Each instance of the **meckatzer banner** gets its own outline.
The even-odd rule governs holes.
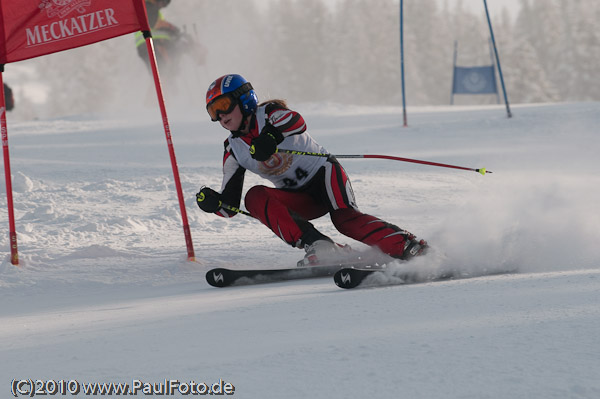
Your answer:
[[[0,0],[0,64],[23,60],[86,45],[140,30],[149,30],[143,0]]]

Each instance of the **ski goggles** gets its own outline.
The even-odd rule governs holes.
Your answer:
[[[212,121],[215,122],[220,120],[220,114],[227,114],[233,111],[238,102],[239,97],[252,89],[251,83],[246,83],[233,91],[219,96],[214,99],[207,104],[207,110]]]
[[[233,111],[238,102],[230,96],[232,95],[226,94],[218,97],[212,101],[207,105],[207,110],[210,116],[212,121],[215,122],[220,120],[220,114],[227,114]]]

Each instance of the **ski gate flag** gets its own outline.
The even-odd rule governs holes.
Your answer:
[[[496,85],[495,70],[492,64],[491,66],[469,67],[454,67],[453,94],[488,94],[497,93],[497,87]]]
[[[137,31],[149,31],[145,8],[144,0],[0,0],[0,64],[4,64],[36,57],[94,43]]]
[[[194,252],[184,199],[167,116],[144,0],[0,0],[0,87],[3,83],[2,78],[5,64],[41,56],[91,44],[119,36],[139,31],[144,32],[151,67],[169,151],[181,213],[189,260],[194,260]],[[9,221],[9,231],[11,251],[11,264],[19,265],[11,178],[4,94],[0,91],[0,117]]]

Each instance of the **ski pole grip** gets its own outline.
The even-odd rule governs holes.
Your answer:
[[[206,198],[205,194],[203,192],[199,192],[197,196],[197,201],[199,202],[203,202]],[[218,206],[221,208],[223,204],[221,200],[218,201]]]

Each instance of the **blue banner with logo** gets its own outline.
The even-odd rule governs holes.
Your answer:
[[[454,67],[453,94],[489,94],[498,93],[497,90],[494,65],[489,66],[469,67]]]

